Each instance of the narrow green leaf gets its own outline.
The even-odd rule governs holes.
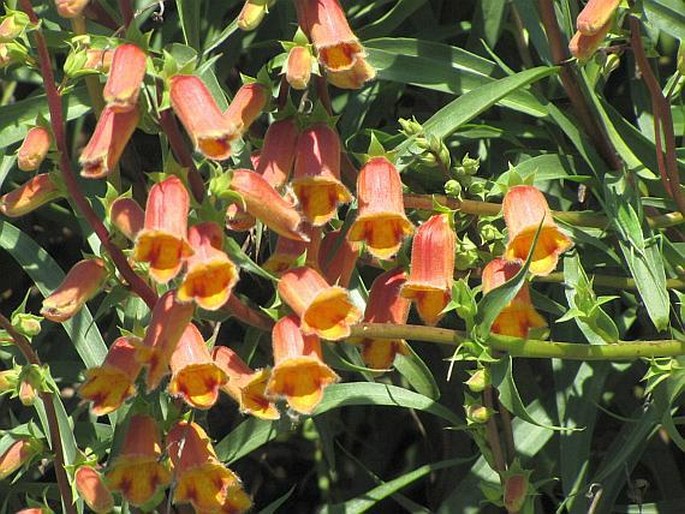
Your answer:
[[[263,509],[259,511],[259,514],[276,514],[278,510],[292,495],[295,490],[296,486],[293,486],[283,495],[271,503]]]
[[[396,368],[406,379],[412,387],[420,394],[437,401],[440,397],[440,390],[438,384],[429,368],[413,349],[408,346],[408,355],[397,354],[394,364]]]
[[[176,0],[176,4],[184,37],[186,44],[199,51],[200,49],[200,21],[201,23],[200,12],[201,2],[181,0]]]
[[[681,0],[643,0],[643,8],[649,22],[659,29],[682,41],[685,40],[685,1]]]
[[[356,31],[358,38],[365,39],[389,34],[398,27],[406,20],[412,16],[415,12],[426,4],[428,0],[397,0],[394,6],[386,13],[369,24],[361,28]]]

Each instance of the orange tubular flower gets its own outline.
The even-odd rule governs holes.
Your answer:
[[[217,365],[227,374],[228,380],[222,387],[223,391],[234,399],[238,404],[241,412],[252,415],[260,419],[271,420],[280,419],[280,414],[273,402],[266,397],[265,391],[271,372],[267,369],[253,370],[233,351],[229,348],[224,346],[216,346],[212,352],[212,356]]]
[[[103,97],[106,103],[116,112],[126,112],[135,108],[146,71],[147,57],[145,52],[137,46],[132,44],[122,44],[115,49],[108,79],[103,91]]]
[[[275,188],[280,188],[288,181],[295,159],[295,150],[299,133],[295,118],[291,117],[276,121],[269,126],[264,138],[264,143],[255,170],[264,177],[266,181]]]
[[[447,305],[451,297],[455,261],[456,241],[456,235],[449,222],[448,215],[443,214],[433,216],[419,227],[413,241],[411,260],[411,273],[409,279],[402,288],[401,295],[405,298],[415,301],[418,312],[423,321],[430,325],[435,325],[441,317],[441,312]]]
[[[287,82],[293,89],[300,90],[306,90],[310,82],[313,57],[309,49],[304,46],[294,46],[289,52],[284,67]]]
[[[131,198],[120,197],[116,199],[111,205],[109,211],[109,216],[112,224],[130,240],[134,241],[137,235],[144,227],[145,214],[143,210],[137,202]]]
[[[39,174],[30,179],[17,189],[0,197],[0,213],[9,217],[19,217],[29,213],[38,208],[61,196],[59,189],[49,174]]]
[[[81,260],[71,268],[58,288],[42,301],[41,315],[54,322],[63,322],[75,316],[81,309],[85,303],[100,292],[109,274],[106,268],[104,261],[98,258]]]
[[[305,414],[310,414],[320,402],[323,396],[324,390],[327,386],[338,381],[339,377],[332,369],[323,362],[320,341],[318,336],[313,334],[307,335],[302,333],[299,320],[293,315],[289,315],[278,321],[272,330],[272,340],[274,360],[275,365],[272,371],[266,390],[268,395],[284,397],[288,404],[293,410]]]
[[[363,321],[373,323],[385,323],[402,324],[406,323],[410,307],[410,302],[401,296],[400,292],[406,281],[406,273],[400,268],[395,268],[378,276],[372,284]],[[388,340],[364,338],[359,342],[363,345],[362,356],[364,361],[368,367],[380,370],[390,369],[397,353],[405,355],[408,353],[407,344],[403,339]]]
[[[264,269],[276,275],[280,275],[294,265],[297,260],[305,251],[307,247],[306,243],[301,241],[297,241],[279,236],[276,243],[276,247],[274,251],[263,266]]]
[[[174,467],[175,482],[174,503],[190,503],[198,512],[211,513],[241,514],[249,509],[252,503],[250,498],[244,491],[240,480],[234,473],[219,462],[209,439],[204,430],[196,423],[181,421],[172,428],[167,437],[169,455]]]
[[[230,188],[241,195],[248,213],[261,221],[268,227],[281,236],[300,241],[309,241],[308,237],[301,229],[302,220],[300,215],[294,207],[281,197],[275,189],[260,175],[253,171],[241,169],[234,171]]]
[[[187,240],[187,220],[190,200],[187,190],[179,178],[172,176],[151,187],[146,206],[144,228],[137,234],[133,255],[133,259],[139,262],[150,262],[150,277],[158,283],[166,283],[178,274],[185,259],[192,255],[193,251]]]
[[[225,160],[231,155],[231,144],[238,136],[237,128],[223,115],[211,93],[199,77],[191,75],[176,75],[169,80],[171,104],[173,108],[189,135],[196,149],[206,157],[215,160]]]
[[[357,191],[359,206],[359,215],[349,230],[348,237],[349,241],[364,241],[370,254],[380,259],[388,259],[396,254],[404,238],[413,233],[414,227],[405,215],[401,181],[399,173],[393,164],[384,157],[376,157],[369,160],[360,171],[357,180]]]
[[[84,501],[89,508],[98,514],[111,512],[114,507],[114,500],[111,493],[105,484],[102,475],[92,466],[85,465],[79,467],[76,471],[74,477],[74,481],[78,494]]]
[[[81,15],[81,14],[89,2],[89,0],[55,0],[55,3],[58,14],[62,17],[67,18],[74,18]]]
[[[198,306],[207,310],[217,310],[226,303],[238,279],[238,269],[222,249],[222,243],[223,235],[219,226],[214,223],[209,222],[190,227],[188,239],[195,253],[187,259],[187,272],[178,290],[178,301],[194,301]],[[215,237],[218,232],[219,238],[218,245]]]
[[[324,236],[319,249],[319,267],[328,283],[335,284],[345,287],[349,286],[350,279],[355,267],[359,254],[359,245],[343,237],[341,230],[337,230],[328,233]]]
[[[154,496],[159,488],[167,486],[171,481],[171,474],[167,468],[160,463],[162,453],[160,437],[156,421],[149,416],[137,414],[131,417],[121,452],[116,458],[106,473],[106,479],[111,491],[120,491],[126,500],[134,506],[140,506],[150,501]]]
[[[10,445],[0,457],[0,480],[4,480],[24,465],[28,463],[42,448],[40,444],[37,440],[33,440],[22,438],[15,441]]]
[[[327,71],[329,80],[336,86],[345,88],[358,89],[367,81],[375,78],[375,71],[365,60],[366,55],[364,49],[351,29],[341,6],[338,0],[297,0],[296,4],[300,26],[308,33],[318,53],[319,62]]]
[[[320,123],[314,125],[303,132],[298,139],[292,184],[293,189],[298,198],[304,216],[315,226],[322,226],[335,216],[339,203],[349,203],[352,199],[352,195],[346,187],[340,182],[340,141],[336,132],[326,124]]]
[[[79,157],[79,162],[82,167],[81,176],[94,179],[106,177],[117,164],[138,123],[140,116],[138,109],[134,108],[126,112],[118,112],[108,104],[102,112],[98,120],[93,134]]]
[[[570,238],[560,231],[553,219],[545,197],[536,187],[522,185],[513,187],[508,191],[504,198],[503,205],[504,218],[508,231],[508,242],[504,256],[508,260],[520,259],[525,261],[531,248],[538,226],[543,223],[542,228],[533,255],[529,270],[534,275],[545,276],[549,274],[555,269],[560,254],[572,247],[573,243]]]
[[[236,129],[239,134],[244,134],[261,113],[265,107],[268,100],[268,90],[264,85],[257,83],[250,83],[240,87],[226,111],[225,110],[224,116]]]
[[[529,329],[547,327],[545,320],[535,309],[531,301],[528,284],[524,283],[518,294],[500,313],[494,322],[491,328],[492,333],[524,338],[528,336]],[[482,274],[483,293],[486,294],[495,288],[503,284],[515,276],[521,269],[521,264],[516,261],[507,261],[501,258],[497,258],[488,263],[484,268]]]
[[[585,35],[592,35],[600,32],[610,19],[620,4],[620,0],[589,0],[583,9],[579,14],[576,21],[576,26],[579,32]]]
[[[220,388],[228,381],[228,376],[212,359],[205,343],[202,335],[194,324],[190,323],[185,330],[175,350],[171,356],[170,365],[172,377],[168,387],[169,393],[173,396],[179,396],[191,407],[199,409],[210,409],[216,402]]]
[[[580,61],[585,61],[594,55],[597,50],[604,41],[605,38],[612,26],[612,20],[610,19],[606,24],[599,29],[599,31],[591,35],[586,35],[577,30],[569,43],[569,51],[574,57]]]
[[[34,171],[38,169],[46,157],[50,148],[52,141],[52,137],[49,131],[44,127],[40,126],[36,126],[29,129],[23,142],[18,151],[17,158],[17,163],[20,170],[25,171]]]
[[[152,312],[151,319],[144,338],[138,349],[136,359],[148,367],[147,382],[147,390],[151,391],[159,386],[162,379],[169,371],[169,362],[180,340],[192,318],[194,307],[192,303],[178,303],[175,291],[171,290],[164,294],[157,302]]]
[[[301,267],[286,272],[282,276],[278,285],[278,291],[281,297],[301,319],[301,328],[304,334],[315,334],[325,339],[334,341],[346,338],[350,335],[350,326],[360,320],[361,312],[353,303],[347,290],[338,286],[330,286],[320,274],[311,268]]]
[[[92,402],[91,410],[94,415],[99,416],[109,414],[117,409],[129,398],[136,394],[135,382],[142,368],[142,364],[136,359],[136,352],[140,342],[138,338],[132,337],[120,337],[112,344],[102,365],[98,367],[86,370],[86,380],[79,390],[79,395],[83,398]]]

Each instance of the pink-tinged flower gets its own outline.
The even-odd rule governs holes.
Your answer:
[[[433,216],[419,227],[413,241],[411,259],[411,271],[409,279],[402,288],[401,296],[416,302],[417,311],[424,322],[430,325],[436,324],[442,316],[442,312],[449,302],[451,294],[455,261],[456,241],[456,235],[449,222],[448,215],[442,214]]]
[[[301,241],[297,241],[279,236],[277,240],[275,249],[269,258],[263,265],[264,269],[276,275],[280,275],[287,270],[294,266],[297,261],[303,254],[307,248],[307,244]]]
[[[173,464],[175,480],[174,503],[190,503],[198,512],[213,513],[241,514],[249,509],[253,503],[244,491],[240,480],[237,475],[220,463],[205,431],[197,423],[181,421],[172,428],[167,437],[169,456]]]
[[[102,112],[98,120],[93,134],[79,157],[79,162],[82,167],[81,175],[85,177],[95,179],[107,176],[117,164],[126,146],[137,126],[140,116],[138,109],[134,108],[126,112],[118,112],[108,105]]]
[[[111,491],[119,491],[128,502],[135,506],[140,506],[150,501],[159,489],[168,486],[171,481],[171,473],[160,461],[162,456],[160,435],[157,425],[157,421],[149,416],[139,414],[131,417],[128,428],[120,454],[116,457],[106,473],[106,481]]]
[[[172,176],[154,185],[151,189],[146,203],[144,228],[137,235],[134,248],[133,259],[139,262],[150,262],[150,277],[158,283],[166,283],[178,274],[185,259],[192,255],[193,251],[187,240],[187,223],[190,199],[186,188],[178,177]]]
[[[500,313],[491,327],[491,332],[515,337],[526,338],[530,329],[546,327],[545,319],[535,310],[531,300],[528,284],[524,283],[517,295]],[[500,257],[489,262],[483,269],[482,274],[483,293],[487,294],[495,288],[503,284],[515,276],[522,267],[519,261],[507,261]]]
[[[288,84],[294,89],[299,90],[304,90],[308,87],[311,77],[311,73],[313,61],[313,57],[309,48],[302,46],[294,46],[289,52],[285,63],[283,67]]]
[[[194,324],[190,323],[185,330],[176,348],[171,356],[170,363],[172,377],[168,387],[169,393],[173,396],[179,396],[191,407],[199,409],[208,409],[216,403],[220,388],[228,381],[228,376],[212,359],[208,349],[201,334]]]
[[[107,82],[103,90],[103,100],[116,112],[124,112],[132,110],[136,107],[140,90],[145,76],[147,60],[147,55],[142,49],[135,45],[126,43],[119,46],[115,49]]]
[[[525,261],[531,249],[536,232],[542,222],[542,226],[533,255],[529,270],[534,275],[547,275],[555,269],[560,255],[574,245],[571,239],[560,231],[553,219],[545,197],[536,187],[522,185],[510,188],[504,198],[503,205],[504,218],[508,231],[508,242],[504,257],[508,260],[514,260],[519,259]]]
[[[181,303],[177,301],[175,290],[170,290],[161,297],[153,309],[150,322],[142,342],[138,349],[136,358],[144,365],[148,367],[148,371],[146,379],[147,390],[151,391],[159,386],[162,379],[169,371],[169,362],[180,340],[192,318],[194,307],[194,303]]]
[[[212,222],[208,222],[191,227],[189,231],[188,240],[194,252],[187,260],[187,272],[178,290],[178,301],[194,301],[198,306],[207,310],[217,310],[225,304],[238,280],[238,269],[222,249],[222,243],[223,235],[219,226]],[[217,246],[215,246],[217,230],[220,238]]]
[[[238,204],[231,204],[227,207],[225,219],[227,229],[236,232],[245,232],[250,230],[256,226],[256,218],[248,213]]]
[[[275,0],[246,0],[238,16],[237,22],[239,29],[246,31],[251,31],[257,28],[267,13],[269,8],[274,4]]]
[[[361,312],[353,303],[347,290],[338,286],[330,286],[320,274],[311,268],[301,267],[286,272],[282,276],[278,285],[278,291],[284,302],[290,306],[295,313],[301,320],[301,329],[306,334],[315,334],[325,339],[332,340],[344,339],[350,335],[350,326],[360,320]]]
[[[40,174],[31,178],[18,188],[0,197],[0,213],[9,217],[19,217],[29,213],[57,198],[61,196],[59,189],[50,174]]]
[[[255,170],[264,177],[267,182],[275,188],[281,188],[288,180],[292,170],[295,158],[295,153],[299,132],[295,118],[291,117],[273,122],[267,130],[264,138],[264,142]]]
[[[249,83],[240,87],[224,114],[224,116],[236,129],[239,134],[244,134],[261,113],[265,107],[268,100],[268,90],[264,85],[257,83]]]
[[[24,13],[15,11],[7,14],[1,18],[0,25],[0,43],[8,43],[13,41],[25,32],[25,31],[29,22],[28,16]]]
[[[113,201],[109,210],[109,215],[111,223],[124,235],[130,240],[134,241],[139,233],[144,227],[145,217],[145,213],[138,203],[131,198],[121,197]]]
[[[108,271],[103,260],[98,258],[80,260],[71,268],[60,285],[47,297],[43,300],[41,314],[46,318],[55,322],[63,322],[70,319],[78,313],[86,302],[98,294],[102,289],[109,275]]]
[[[13,441],[0,457],[0,480],[4,480],[20,468],[30,462],[32,458],[42,451],[42,446],[38,440],[34,440],[24,438]]]
[[[516,513],[521,511],[524,507],[530,486],[528,473],[524,472],[513,473],[509,472],[504,483],[504,491],[503,495],[504,505],[508,513]]]
[[[74,482],[79,496],[91,510],[98,514],[111,512],[114,507],[114,500],[111,493],[105,484],[102,474],[92,466],[84,465],[78,468],[74,475]]]
[[[606,36],[612,27],[612,20],[609,20],[606,24],[599,29],[599,31],[591,35],[586,35],[577,30],[569,43],[569,51],[575,58],[582,62],[591,58],[604,41]]]
[[[589,0],[576,19],[576,27],[578,31],[585,35],[592,35],[597,33],[611,20],[612,16],[620,4],[620,0]]]
[[[231,155],[231,144],[238,136],[237,128],[229,119],[224,116],[212,95],[204,83],[199,77],[191,75],[175,75],[169,81],[171,104],[190,137],[196,149],[206,157],[215,160],[225,160]]]
[[[52,514],[52,511],[48,509],[44,508],[36,507],[33,507],[24,509],[21,510],[16,512],[16,514]]]
[[[36,365],[26,365],[19,376],[18,397],[22,405],[29,407],[34,405],[40,391],[44,389],[44,376],[40,368]]]
[[[364,49],[351,29],[341,6],[338,0],[297,0],[296,5],[300,25],[308,35],[317,51],[319,61],[326,70],[330,79],[334,76],[334,85],[345,88],[359,88],[367,81],[375,78],[375,71],[366,61],[366,55]]]
[[[36,126],[29,129],[23,142],[18,151],[17,158],[17,163],[20,170],[25,171],[34,171],[38,169],[46,157],[50,149],[52,142],[52,137],[49,131],[44,127],[40,126]]]
[[[111,49],[93,49],[86,49],[86,60],[82,67],[83,70],[91,70],[109,74],[112,64],[115,50]]]
[[[304,131],[298,139],[292,184],[293,189],[299,200],[301,209],[305,217],[315,226],[322,226],[335,216],[339,204],[348,203],[352,200],[352,195],[340,180],[340,169],[341,149],[339,137],[335,131],[324,123],[318,123]]]
[[[359,207],[359,212],[357,218],[350,228],[348,235],[349,241],[364,241],[370,254],[380,259],[388,259],[397,253],[404,238],[413,233],[414,227],[405,214],[401,180],[399,173],[393,164],[386,157],[374,157],[365,164],[360,171],[357,180],[357,191]]]
[[[267,369],[252,370],[231,348],[223,346],[216,346],[212,352],[212,356],[217,365],[227,374],[228,380],[222,387],[223,391],[234,399],[238,404],[241,412],[252,415],[260,419],[273,420],[280,418],[280,413],[272,401],[266,397],[265,391],[271,372]]]
[[[136,358],[137,347],[141,344],[139,339],[131,336],[116,339],[110,348],[102,365],[98,367],[86,370],[86,380],[78,391],[81,397],[92,402],[91,412],[96,416],[103,416],[116,410],[129,398],[136,394],[135,382],[142,368],[142,364]]]
[[[327,233],[323,238],[319,250],[319,267],[328,284],[335,284],[344,287],[348,286],[358,258],[359,254],[360,245],[355,242],[350,242],[347,238],[343,237],[341,229]]]
[[[89,3],[89,0],[55,0],[55,5],[58,13],[61,17],[68,18],[74,18],[81,15],[83,11]]]
[[[401,296],[401,290],[407,279],[406,273],[400,268],[395,268],[378,276],[372,284],[363,321],[371,323],[383,323],[402,324],[406,323],[410,307],[410,302]],[[389,369],[392,365],[396,355],[401,354],[406,355],[408,350],[406,341],[401,339],[388,340],[384,339],[374,339],[366,337],[359,341],[362,345],[362,356],[365,363],[369,368],[381,370]]]
[[[248,213],[261,221],[272,230],[281,236],[300,241],[309,241],[308,237],[302,230],[302,218],[296,209],[279,195],[277,191],[259,174],[250,170],[240,169],[234,171],[230,188],[241,195]]]
[[[325,388],[329,385],[338,381],[339,377],[331,368],[324,363],[322,357],[321,344],[318,336],[314,334],[307,335],[302,333],[300,323],[296,316],[290,315],[283,318],[276,323],[272,332],[272,340],[274,360],[274,366],[266,389],[267,395],[283,397],[292,409],[303,414],[310,414],[321,401]]]

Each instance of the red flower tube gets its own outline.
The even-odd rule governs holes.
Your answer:
[[[114,500],[111,493],[105,484],[101,473],[91,466],[83,465],[78,468],[74,475],[74,483],[79,496],[91,510],[98,514],[103,514],[111,512],[114,507]]]
[[[17,164],[20,170],[25,171],[34,171],[38,169],[46,157],[50,149],[52,142],[52,137],[49,131],[45,127],[39,126],[35,126],[28,131],[23,142],[18,151],[17,158]]]
[[[145,76],[147,61],[146,53],[136,45],[126,43],[117,47],[114,52],[107,82],[103,90],[103,97],[106,103],[116,112],[126,112],[135,108],[138,102],[139,93]]]
[[[610,20],[620,4],[620,0],[589,0],[576,19],[576,27],[581,34],[588,36],[596,34],[602,30]]]
[[[135,240],[139,232],[144,228],[145,218],[145,213],[138,203],[131,198],[119,197],[111,205],[109,211],[109,217],[112,224],[131,241]]]
[[[86,302],[98,294],[102,289],[109,274],[103,260],[98,258],[80,260],[71,268],[60,285],[47,297],[43,300],[41,314],[46,318],[55,322],[63,322],[70,319],[78,313]]]
[[[288,180],[292,170],[295,158],[295,153],[299,132],[295,118],[291,117],[276,121],[270,125],[266,132],[262,149],[255,170],[264,177],[266,181],[275,188],[281,188]]]
[[[257,83],[249,83],[240,87],[226,111],[225,110],[224,116],[236,129],[239,134],[244,134],[261,113],[266,105],[268,98],[268,90],[264,85]]]
[[[50,174],[45,173],[34,176],[18,188],[0,197],[0,213],[9,217],[19,217],[29,213],[57,198],[61,196],[59,189]]]
[[[328,232],[323,238],[319,250],[319,267],[328,283],[348,287],[351,276],[355,268],[359,254],[359,249],[360,245],[343,237],[341,230]]]

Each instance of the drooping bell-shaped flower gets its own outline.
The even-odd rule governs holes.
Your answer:
[[[299,90],[304,90],[308,87],[311,77],[311,73],[313,62],[313,57],[309,47],[298,45],[292,47],[288,53],[285,63],[283,67],[288,84],[294,89]]]
[[[264,85],[257,83],[249,83],[240,87],[230,104],[224,115],[235,128],[239,134],[244,134],[258,117],[266,106],[268,99],[268,90]]]
[[[131,336],[117,338],[110,348],[102,365],[98,367],[86,370],[86,380],[78,391],[81,397],[92,402],[91,410],[94,415],[99,416],[109,414],[117,409],[129,398],[136,394],[135,382],[143,366],[136,357],[137,347],[140,343],[139,339]]]
[[[26,438],[19,438],[9,445],[0,456],[0,480],[4,480],[20,468],[28,463],[42,450],[42,446],[38,440]]]
[[[317,123],[304,131],[298,139],[293,177],[291,183],[305,218],[315,226],[322,226],[335,216],[339,204],[348,203],[352,200],[352,195],[340,180],[340,169],[341,149],[339,137],[335,131],[324,123]]]
[[[300,322],[296,316],[290,315],[284,317],[276,323],[272,331],[272,341],[274,360],[274,366],[266,390],[268,395],[283,397],[292,409],[303,414],[310,414],[321,401],[325,388],[329,385],[336,382],[340,379],[333,370],[323,362],[320,341],[318,336],[314,334],[302,334]]]
[[[79,157],[79,162],[82,167],[81,176],[94,179],[102,178],[108,175],[118,163],[126,146],[137,126],[140,116],[138,108],[134,107],[128,111],[118,113],[115,108],[108,105],[102,112],[98,120],[93,134]]]
[[[145,76],[147,61],[147,55],[141,48],[133,44],[125,43],[115,49],[107,81],[103,90],[103,100],[116,112],[127,112],[137,107],[139,93]]]
[[[576,28],[581,33],[588,36],[596,34],[601,31],[610,20],[620,4],[620,0],[589,0],[576,19]]]
[[[413,241],[411,259],[411,272],[408,280],[402,288],[401,296],[415,302],[417,310],[422,320],[429,325],[435,325],[442,316],[442,312],[449,302],[452,290],[456,245],[456,235],[446,214],[436,214],[419,227]]]
[[[360,320],[362,313],[353,303],[347,290],[339,286],[332,286],[316,271],[306,266],[287,271],[283,274],[278,285],[278,292],[282,299],[301,319],[301,330],[306,334],[315,334],[325,339],[332,340],[344,339],[350,335],[350,326]]]
[[[82,465],[74,472],[74,482],[78,495],[86,504],[91,510],[97,514],[105,514],[111,512],[114,507],[114,500],[111,493],[105,484],[104,479],[101,473],[93,467],[88,465]]]
[[[186,259],[187,267],[187,272],[178,290],[178,301],[194,301],[199,307],[209,310],[217,310],[226,303],[238,279],[238,269],[222,249],[223,235],[220,227],[211,221],[191,227],[188,233],[188,242],[195,253]]]
[[[351,276],[355,268],[359,254],[360,245],[345,238],[341,230],[328,232],[323,238],[319,250],[319,268],[328,283],[348,287]]]
[[[491,332],[515,337],[526,338],[530,329],[546,327],[545,319],[536,311],[531,301],[528,283],[524,283],[517,295],[499,314],[492,325]],[[519,261],[507,261],[501,258],[496,258],[489,262],[483,269],[482,274],[483,293],[487,294],[496,287],[500,286],[515,276],[522,267]]]
[[[289,179],[295,159],[297,141],[299,136],[299,132],[295,118],[291,117],[273,122],[266,131],[263,144],[255,170],[264,177],[267,182],[277,189],[283,186]]]
[[[307,243],[278,236],[275,249],[263,265],[264,269],[276,275],[280,275],[295,265],[298,259],[303,255],[307,248]]]
[[[151,187],[146,206],[144,227],[136,237],[133,255],[133,259],[139,262],[148,262],[150,266],[150,275],[157,283],[166,283],[178,274],[185,259],[192,255],[193,251],[187,240],[187,223],[190,199],[186,188],[178,177],[172,176]]]
[[[238,136],[237,128],[221,111],[210,91],[199,77],[192,75],[174,75],[169,81],[171,103],[173,108],[191,139],[196,149],[206,157],[215,160],[226,160],[231,154],[231,144]]]
[[[145,213],[138,203],[131,198],[121,197],[113,201],[109,209],[109,217],[112,224],[125,236],[131,241],[135,240],[139,232],[144,228],[145,218]]]
[[[187,326],[170,359],[170,365],[172,377],[168,387],[170,395],[180,397],[191,407],[199,409],[209,409],[215,404],[218,397],[220,388],[227,382],[228,376],[212,359],[201,333],[194,324],[190,322]]]
[[[98,258],[80,260],[69,271],[60,285],[47,297],[43,300],[41,314],[46,318],[55,322],[64,322],[77,314],[88,300],[92,298],[100,292],[107,279],[109,273],[103,260]]]
[[[386,157],[374,157],[365,164],[360,171],[357,180],[357,192],[359,207],[359,212],[357,218],[350,228],[348,235],[350,241],[364,241],[370,254],[380,259],[388,259],[396,254],[404,238],[413,233],[414,227],[405,214],[401,180],[399,173],[393,164]]]
[[[150,501],[159,489],[168,485],[171,481],[171,472],[160,462],[162,454],[161,440],[156,420],[146,415],[138,414],[131,417],[122,448],[120,453],[108,467],[106,474],[106,481],[112,491],[119,491],[128,502],[135,506],[140,506]]]
[[[266,395],[265,391],[270,375],[270,370],[266,369],[253,370],[241,359],[239,355],[229,348],[224,346],[218,346],[213,349],[212,355],[215,362],[228,375],[228,380],[221,389],[238,403],[240,411],[246,414],[252,415],[260,419],[273,420],[280,418],[280,414],[273,402]]]
[[[246,0],[237,18],[237,24],[240,29],[246,31],[252,31],[258,27],[267,13],[269,8],[275,3],[275,0]]]
[[[29,213],[57,198],[61,196],[60,190],[50,174],[46,173],[34,176],[18,188],[0,197],[0,213],[8,217],[19,217]]]
[[[206,433],[200,426],[193,422],[180,421],[170,431],[167,438],[168,453],[174,468],[175,487],[173,499],[174,503],[189,503],[200,513],[224,513],[241,514],[251,507],[252,501],[245,492],[237,475],[220,463]]]
[[[61,17],[68,18],[74,18],[81,15],[83,11],[89,3],[89,0],[55,0],[55,5],[58,13]]]
[[[504,218],[508,231],[508,242],[504,256],[508,260],[521,260],[525,261],[531,249],[536,232],[542,222],[542,227],[533,254],[529,270],[531,274],[544,276],[550,274],[556,267],[560,255],[573,246],[572,240],[562,232],[554,221],[545,197],[538,189],[532,186],[521,185],[510,188],[504,198],[503,205]]]
[[[372,283],[363,321],[371,323],[385,323],[402,324],[406,323],[411,303],[407,299],[402,297],[400,293],[407,279],[406,273],[400,268],[395,268],[378,276]],[[365,363],[369,368],[381,370],[390,369],[397,354],[407,354],[408,350],[406,341],[402,339],[376,339],[365,337],[359,341],[362,346],[362,356]]]
[[[577,30],[569,43],[569,50],[572,56],[582,62],[583,62],[591,58],[604,41],[606,36],[611,28],[613,23],[610,19],[599,31],[591,35],[586,35]]]
[[[38,169],[46,157],[50,149],[52,142],[52,137],[49,130],[42,126],[36,126],[29,129],[17,153],[17,164],[20,170],[25,171],[34,171]]]

